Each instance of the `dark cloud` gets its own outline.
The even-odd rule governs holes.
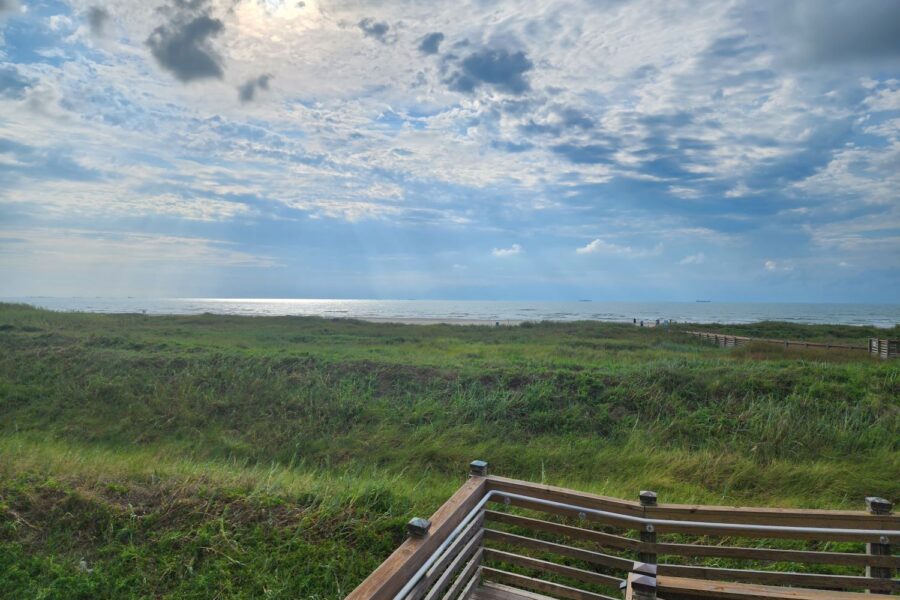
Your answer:
[[[0,15],[7,12],[12,12],[18,10],[19,5],[17,0],[0,0]]]
[[[9,154],[13,156],[15,161],[15,166],[0,162],[0,184],[9,184],[12,180],[24,176],[40,179],[52,180],[95,181],[101,178],[102,174],[98,171],[83,166],[71,158],[72,153],[69,149],[55,148],[40,148],[5,139],[0,137],[0,154]]]
[[[787,53],[788,61],[815,66],[859,61],[882,60],[895,60],[900,57],[900,3],[895,0],[831,0],[827,2],[807,1],[798,2],[770,2],[768,11],[769,21],[762,26],[776,33],[776,45]]]
[[[469,55],[460,64],[460,70],[452,74],[447,82],[450,88],[456,91],[471,93],[479,86],[483,84],[490,85],[499,90],[516,95],[522,94],[530,89],[530,85],[524,75],[533,68],[533,64],[523,51],[511,52],[504,49],[485,49]]]
[[[242,103],[245,103],[254,100],[257,90],[268,90],[272,76],[268,74],[265,74],[258,77],[250,79],[240,86],[238,88],[239,98]]]
[[[37,82],[20,74],[15,66],[10,65],[5,67],[0,67],[0,98],[15,99],[22,99],[25,95],[26,90],[34,85]]]
[[[173,6],[160,11],[170,16],[170,22],[155,29],[146,42],[158,64],[183,82],[212,77],[220,79],[223,77],[222,59],[212,47],[209,41],[224,31],[224,25],[221,20],[211,17],[206,9],[204,0],[175,0]]]
[[[444,34],[440,32],[432,32],[423,37],[418,47],[421,52],[425,54],[434,54],[438,53],[440,44],[445,38]]]
[[[615,152],[615,148],[598,144],[587,144],[581,145],[568,143],[556,145],[552,147],[553,152],[562,156],[571,162],[577,164],[610,164],[614,162],[613,155]]]
[[[395,42],[395,37],[390,34],[390,25],[382,21],[376,21],[371,18],[365,18],[358,22],[358,26],[366,37],[371,37],[386,44]]]
[[[534,148],[534,145],[528,142],[517,143],[508,141],[495,141],[490,144],[495,148],[511,153],[520,153],[528,151]]]
[[[87,18],[91,31],[94,35],[101,36],[105,33],[105,28],[110,18],[110,13],[104,8],[96,6],[88,8]]]

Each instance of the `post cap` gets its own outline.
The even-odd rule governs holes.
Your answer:
[[[865,502],[868,510],[871,514],[882,515],[890,514],[892,511],[893,503],[883,498],[877,497],[866,497]]]
[[[637,575],[633,574],[629,579],[632,587],[636,592],[652,593],[655,594],[657,585],[656,579],[657,578],[643,575]]]
[[[657,566],[656,564],[641,562],[635,562],[632,568],[632,572],[637,574],[644,575],[651,577],[655,577],[657,573]]]
[[[407,532],[411,537],[421,538],[427,536],[431,525],[431,521],[416,516],[407,523]]]
[[[642,490],[639,494],[640,504],[643,506],[657,506],[657,493],[652,491]]]
[[[481,460],[473,460],[470,464],[470,474],[477,476],[486,476],[488,469],[488,462]]]

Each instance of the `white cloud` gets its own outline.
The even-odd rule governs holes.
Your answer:
[[[514,256],[521,254],[524,251],[521,245],[514,243],[508,248],[495,248],[491,251],[493,256],[502,258]]]
[[[868,108],[874,111],[887,111],[900,110],[900,89],[882,89],[877,93],[867,97],[864,103]]]
[[[252,254],[235,249],[234,244],[205,238],[141,233],[124,233],[112,231],[62,228],[35,228],[22,230],[0,229],[0,264],[16,263],[19,267],[27,263],[52,264],[60,268],[86,266],[99,266],[115,268],[168,265],[217,266],[222,267],[237,266],[270,267],[277,266],[277,262],[269,257]],[[10,247],[4,240],[15,240]]]
[[[612,244],[603,241],[598,238],[590,242],[583,247],[576,248],[576,252],[580,254],[588,254],[604,252],[613,252],[611,253],[619,252],[623,250],[630,250],[630,248],[625,248]]]
[[[794,264],[787,264],[773,260],[766,260],[764,264],[765,270],[772,272],[778,271],[783,272],[790,272],[794,270]]]
[[[884,148],[865,148],[849,146],[834,153],[830,162],[811,176],[794,184],[791,189],[808,194],[827,197],[837,195],[832,202],[838,205],[845,203],[848,196],[867,204],[893,204],[897,202],[900,183],[900,132],[893,130],[894,138],[885,140]]]
[[[581,254],[610,254],[634,258],[641,257],[658,255],[662,253],[663,247],[661,243],[656,245],[651,249],[634,248],[630,246],[614,244],[597,238],[584,246],[576,249],[576,253]]]
[[[705,262],[705,256],[703,252],[698,253],[693,255],[686,256],[679,261],[679,264],[685,265],[702,264]]]

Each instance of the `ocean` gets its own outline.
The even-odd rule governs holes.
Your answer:
[[[22,302],[51,310],[114,313],[176,314],[183,315],[207,313],[237,315],[311,315],[329,318],[350,318],[407,321],[512,322],[550,320],[559,321],[591,320],[629,323],[632,319],[706,323],[743,323],[772,320],[800,323],[867,325],[890,327],[900,323],[900,304],[772,303],[680,302],[533,301],[419,300],[262,299],[193,298],[91,298],[23,297],[0,299],[5,302]]]

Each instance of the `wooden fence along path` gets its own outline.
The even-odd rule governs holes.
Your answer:
[[[714,343],[722,347],[732,347],[744,345],[750,342],[759,342],[783,345],[785,348],[792,347],[838,349],[868,351],[870,346],[852,345],[802,341],[784,340],[765,338],[761,338],[738,336],[716,333],[692,331],[684,331],[683,333]]]
[[[667,600],[723,599],[864,600],[887,599],[900,592],[900,581],[892,576],[900,566],[897,541],[900,537],[900,518],[892,513],[892,503],[880,498],[866,498],[867,511],[806,510],[659,504],[654,492],[642,492],[636,502],[488,475],[486,462],[474,461],[470,478],[429,520],[415,519],[409,523],[410,537],[348,596],[346,600],[447,600],[459,598],[481,600],[545,600],[549,597],[576,600]]]

